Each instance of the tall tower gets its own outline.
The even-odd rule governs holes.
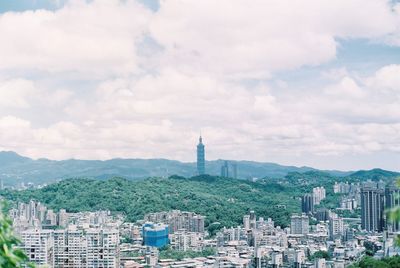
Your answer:
[[[197,167],[198,175],[202,175],[205,174],[205,147],[203,143],[202,142],[202,138],[200,135],[199,139],[199,143],[197,146]]]

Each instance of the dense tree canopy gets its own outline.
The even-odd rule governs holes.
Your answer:
[[[301,193],[297,188],[290,185],[284,186],[275,182],[261,183],[256,183],[243,180],[229,179],[207,176],[188,178],[174,176],[168,179],[154,178],[141,181],[131,181],[120,178],[114,178],[107,180],[79,179],[71,179],[62,181],[37,190],[15,191],[6,190],[1,193],[6,199],[15,201],[17,200],[27,202],[31,199],[40,201],[57,210],[63,208],[71,212],[90,210],[108,210],[125,213],[129,221],[141,220],[145,213],[177,209],[196,212],[206,216],[206,224],[217,222],[222,226],[233,226],[241,223],[243,215],[254,209],[258,216],[271,217],[280,225],[285,226],[289,224],[290,213],[301,210],[298,197]],[[285,205],[286,207],[277,209],[277,205]]]
[[[169,178],[151,178],[139,181],[133,181],[120,178],[113,178],[106,180],[84,179],[68,179],[48,186],[41,189],[20,191],[4,190],[0,194],[9,200],[27,202],[31,199],[40,201],[50,208],[57,210],[64,208],[71,212],[95,210],[108,210],[125,213],[128,221],[140,220],[147,213],[176,209],[196,212],[206,216],[206,225],[211,227],[213,234],[217,228],[234,226],[242,222],[242,217],[250,210],[254,210],[258,216],[266,218],[271,217],[277,225],[288,227],[291,213],[300,212],[300,196],[311,191],[313,187],[322,186],[326,187],[327,197],[320,205],[331,208],[336,207],[341,196],[333,193],[333,185],[335,181],[347,181],[353,179],[348,177],[335,177],[327,173],[315,171],[310,171],[305,173],[291,172],[284,178],[267,178],[258,180],[254,182],[244,180],[223,178],[205,175],[188,178],[173,175]]]
[[[360,262],[352,264],[347,268],[396,268],[400,267],[400,256],[388,257],[379,260],[372,258],[374,257],[366,256]]]

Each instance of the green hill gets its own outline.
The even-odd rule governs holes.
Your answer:
[[[52,184],[40,189],[17,191],[7,189],[0,192],[3,197],[12,201],[22,201],[27,202],[31,199],[40,201],[50,208],[57,210],[64,208],[71,212],[98,210],[108,210],[124,213],[129,221],[141,220],[146,213],[170,210],[175,209],[193,211],[207,216],[206,224],[218,222],[227,227],[241,224],[243,215],[250,210],[254,210],[258,216],[273,218],[277,225],[288,226],[291,213],[300,211],[300,204],[299,197],[308,192],[315,186],[325,186],[327,197],[322,204],[330,209],[336,207],[341,196],[333,193],[333,185],[335,181],[363,181],[366,177],[336,177],[328,173],[316,171],[301,172],[291,172],[283,178],[272,178],[260,179],[255,182],[245,180],[224,178],[206,175],[187,178],[179,176],[172,176],[168,178],[152,178],[141,180],[131,180],[117,177],[105,180],[91,179],[68,179]],[[395,174],[379,171],[370,171],[359,175],[364,176],[378,174],[381,179],[388,180],[394,179]]]
[[[299,189],[290,185],[282,185],[272,182],[257,182],[208,176],[200,176],[189,178],[174,176],[166,179],[152,178],[140,181],[133,181],[120,178],[114,178],[106,180],[82,179],[68,179],[37,190],[14,191],[6,190],[0,193],[7,199],[26,201],[33,199],[43,202],[53,209],[65,208],[71,212],[90,210],[100,210],[104,209],[126,213],[129,220],[142,220],[144,213],[177,209],[197,212],[208,217],[206,223],[219,222],[224,226],[233,226],[241,223],[243,215],[250,210],[255,210],[258,216],[269,217],[273,218],[278,225],[288,226],[290,214],[300,209],[299,200],[294,197],[300,195]],[[287,207],[277,209],[276,205],[284,205]]]
[[[400,173],[391,171],[384,170],[376,168],[377,169],[367,170],[361,170],[350,174],[350,177],[353,178],[365,180],[370,180],[377,181],[381,180],[392,179],[400,176]]]

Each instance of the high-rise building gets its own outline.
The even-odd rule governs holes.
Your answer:
[[[326,191],[324,187],[315,187],[314,189],[313,187],[313,191],[314,203],[315,205],[319,205],[322,200],[325,199],[326,195]]]
[[[205,222],[205,217],[201,215],[193,215],[191,219],[189,219],[189,231],[194,232],[200,233],[204,233],[205,229],[204,230]]]
[[[48,230],[33,229],[31,230],[26,230],[21,233],[21,239],[22,243],[21,248],[24,251],[30,262],[40,265],[43,265],[51,263],[52,255],[51,256],[53,242],[52,231]]]
[[[243,220],[243,226],[245,230],[249,230],[250,228],[250,216],[248,215],[244,215]]]
[[[255,229],[257,227],[256,222],[256,215],[254,211],[250,211],[249,218],[250,229]]]
[[[314,216],[318,221],[328,221],[330,217],[331,211],[325,208],[320,208],[315,211]]]
[[[87,267],[98,267],[119,268],[119,231],[116,229],[90,229],[86,232],[87,248]]]
[[[342,238],[344,231],[343,218],[339,217],[335,214],[333,213],[329,220],[329,236],[331,240]]]
[[[87,268],[87,242],[86,238],[83,234],[82,230],[74,230],[54,230],[54,247],[53,251],[54,256],[53,261],[53,267],[74,268]]]
[[[199,143],[197,146],[197,167],[198,175],[202,175],[205,174],[205,147],[203,143],[202,142],[202,138],[200,135],[199,139]]]
[[[291,223],[290,228],[291,234],[308,234],[309,230],[309,217],[305,214],[304,213],[300,215],[296,215],[296,214],[291,216]]]
[[[312,194],[304,194],[306,195],[302,196],[301,202],[302,208],[302,212],[308,214],[313,212],[314,210],[314,199]]]
[[[224,161],[224,163],[221,167],[221,177],[226,178],[230,177],[229,176],[229,170],[228,161]]]
[[[236,179],[238,178],[237,173],[237,163],[232,163],[232,173],[233,173],[232,177]]]
[[[119,268],[119,232],[117,229],[101,228],[91,228],[84,230],[78,230],[75,228],[60,230],[54,230],[53,267],[74,268],[100,267],[115,268]]]
[[[388,210],[392,209],[396,207],[400,206],[400,189],[393,183],[386,185],[385,192],[385,208]],[[389,218],[388,218],[386,222],[388,231],[392,231],[395,232],[400,230],[400,224],[398,221],[394,221]]]
[[[362,186],[361,192],[361,225],[362,229],[371,232],[379,232],[383,231],[384,223],[384,193],[383,189],[376,184],[369,183]]]

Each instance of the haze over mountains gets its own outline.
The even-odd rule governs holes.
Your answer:
[[[2,179],[5,185],[14,185],[21,182],[32,182],[36,184],[49,183],[62,179],[76,177],[84,177],[102,179],[118,176],[130,179],[142,179],[150,177],[167,177],[171,175],[178,175],[186,177],[190,177],[196,175],[196,164],[164,159],[113,159],[104,161],[96,160],[77,160],[73,159],[60,161],[45,159],[34,160],[27,157],[21,156],[14,152],[6,152],[4,151],[0,153],[0,179]],[[310,167],[305,167],[285,166],[273,163],[263,163],[251,161],[229,161],[229,163],[237,163],[237,168],[238,178],[242,179],[272,177],[284,177],[290,172],[297,172],[318,171]],[[207,173],[214,175],[219,175],[221,166],[225,160],[215,160],[206,162]],[[337,176],[347,176],[354,172],[334,171],[326,171],[327,173]]]

